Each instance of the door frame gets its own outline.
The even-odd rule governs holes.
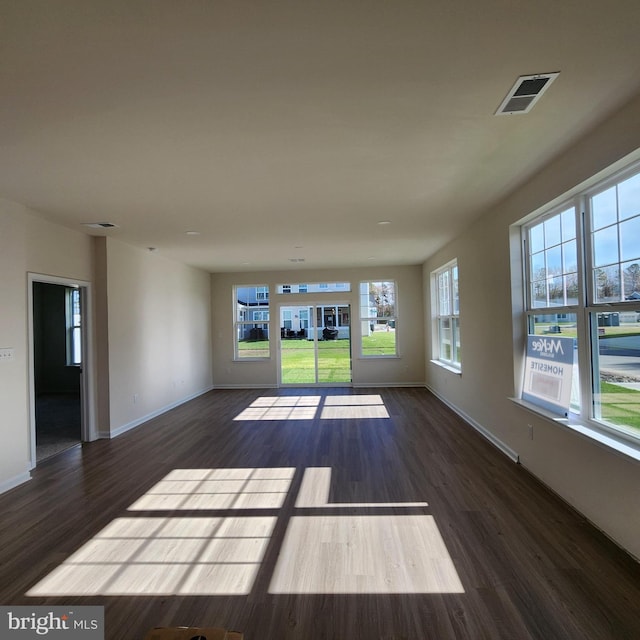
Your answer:
[[[28,315],[28,365],[29,385],[30,469],[34,469],[36,465],[36,421],[35,378],[34,313],[33,286],[35,282],[78,288],[80,292],[82,327],[81,334],[82,362],[80,376],[81,436],[83,442],[93,441],[97,438],[94,384],[95,384],[93,353],[92,287],[90,282],[85,281],[29,272],[27,285]]]
[[[353,387],[353,340],[352,329],[353,325],[352,304],[350,300],[337,301],[332,299],[327,301],[315,299],[307,299],[305,295],[304,301],[298,300],[298,304],[290,300],[278,303],[277,308],[278,329],[276,333],[277,337],[277,387]],[[327,307],[332,306],[338,307],[343,306],[349,307],[349,348],[351,380],[347,382],[339,382],[289,383],[282,383],[282,349],[283,339],[281,335],[280,326],[281,313],[283,308],[293,308],[308,307],[313,309],[314,353],[315,362],[316,380],[318,376],[318,338],[317,315],[316,311],[318,307]]]

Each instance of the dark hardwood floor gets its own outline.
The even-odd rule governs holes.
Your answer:
[[[500,453],[424,389],[289,389],[213,391],[111,441],[99,441],[69,450],[38,465],[31,481],[0,496],[0,604],[104,604],[107,639],[142,639],[149,628],[162,625],[222,626],[244,632],[246,640],[304,639],[637,640],[640,636],[640,566],[525,471]]]
[[[38,463],[69,448],[81,443],[81,407],[79,394],[61,394],[41,394],[36,397],[36,458]]]

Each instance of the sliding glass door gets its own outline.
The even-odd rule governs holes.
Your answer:
[[[343,304],[304,305],[280,307],[280,382],[284,385],[342,384],[351,382],[350,306]]]

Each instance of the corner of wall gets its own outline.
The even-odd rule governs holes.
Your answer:
[[[107,237],[93,237],[93,277],[95,285],[94,300],[95,352],[96,358],[97,432],[99,438],[108,437],[110,420],[109,362],[109,336],[108,313],[107,250]]]

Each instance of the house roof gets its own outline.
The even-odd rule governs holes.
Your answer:
[[[210,271],[311,268],[420,263],[578,138],[640,91],[640,4],[635,0],[602,0],[515,2],[480,0],[271,2],[176,2],[172,0],[0,0],[0,79],[3,97],[0,112],[0,197],[25,204],[51,220],[95,235],[108,235]],[[519,75],[561,72],[527,115],[495,116],[496,110]],[[82,224],[110,222],[114,228],[88,228]]]

